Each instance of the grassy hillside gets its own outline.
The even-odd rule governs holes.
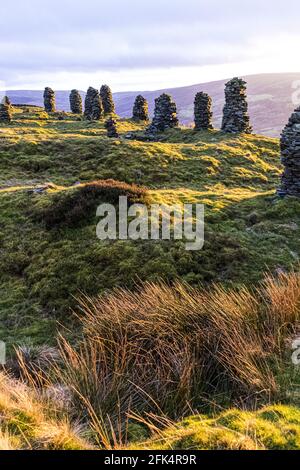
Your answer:
[[[300,220],[299,201],[291,199],[280,200],[274,196],[279,181],[280,167],[277,140],[254,135],[246,136],[229,136],[216,131],[199,133],[189,129],[173,130],[161,136],[160,142],[145,142],[125,139],[126,133],[143,130],[141,126],[125,119],[120,122],[121,139],[107,140],[102,123],[78,121],[69,115],[59,121],[59,114],[49,117],[40,108],[17,109],[12,125],[0,127],[0,197],[1,201],[0,228],[1,249],[0,256],[0,289],[1,335],[9,343],[26,339],[38,343],[51,338],[56,318],[70,318],[69,307],[77,304],[74,298],[79,291],[94,295],[116,286],[132,287],[137,280],[180,279],[195,284],[216,281],[239,284],[258,281],[266,270],[288,269],[299,260],[298,232]],[[96,219],[93,215],[104,196],[97,196],[86,214],[73,223],[45,224],[44,207],[58,204],[63,208],[69,192],[75,193],[82,190],[78,183],[87,184],[95,180],[111,179],[146,187],[147,202],[200,202],[205,204],[206,227],[204,250],[187,253],[183,242],[134,242],[130,241],[100,242],[95,235]]]
[[[144,142],[143,126],[124,119],[119,120],[120,139],[107,139],[103,122],[87,122],[68,114],[47,115],[41,108],[15,108],[13,123],[0,126],[0,338],[7,342],[11,370],[28,385],[11,385],[10,378],[1,374],[0,412],[6,417],[1,424],[1,446],[24,448],[77,448],[130,446],[137,437],[147,449],[161,444],[164,448],[299,448],[298,390],[300,377],[291,363],[291,340],[295,337],[299,323],[299,275],[284,274],[299,266],[300,200],[293,198],[280,199],[275,195],[281,172],[278,140],[255,135],[226,135],[218,131],[196,132],[187,128],[174,129],[160,135],[157,142]],[[203,203],[205,207],[205,243],[202,251],[186,251],[184,241],[99,241],[96,236],[96,208],[101,202],[117,203],[119,195],[128,195],[130,202],[157,203]],[[279,403],[278,407],[252,412],[216,413],[216,409],[239,407],[255,410],[270,403]],[[19,345],[24,345],[16,361],[12,348]],[[267,272],[271,275],[267,283],[255,288]],[[127,436],[116,438],[111,425]],[[118,399],[123,405],[115,415]],[[193,412],[198,416],[181,421]],[[148,432],[148,417],[154,435]],[[63,402],[58,406],[57,393]]]

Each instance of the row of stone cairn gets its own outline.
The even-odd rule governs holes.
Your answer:
[[[246,94],[246,82],[238,78],[234,78],[225,85],[225,103],[223,111],[222,131],[229,133],[251,133],[252,129],[248,112],[248,106]],[[151,124],[148,128],[146,132],[149,136],[153,136],[157,133],[169,128],[178,127],[178,122],[176,105],[170,96],[166,94],[163,94],[155,100],[155,105],[154,116]],[[212,120],[212,100],[210,96],[203,92],[196,93],[194,104],[194,112],[195,130],[208,130],[213,129]]]
[[[99,120],[105,115],[115,113],[115,108],[111,90],[108,85],[103,85],[100,90],[100,92],[96,89],[92,87],[88,89],[85,100],[85,104],[84,117],[89,120]],[[83,112],[83,107],[82,98],[78,90],[74,89],[71,92],[69,96],[71,113],[81,115]],[[44,93],[44,105],[45,111],[52,113],[56,111],[55,92],[50,88],[46,86]]]
[[[105,115],[115,113],[115,107],[111,90],[108,85],[103,85],[99,91],[93,87],[89,87],[86,95],[85,102],[84,117],[89,120],[99,120]],[[139,94],[136,98],[133,109],[133,120],[138,121],[149,121],[148,104],[146,99]],[[73,89],[70,94],[70,108],[72,113],[80,115],[83,113],[83,107],[82,98],[78,90]],[[47,87],[44,93],[44,107],[47,112],[55,112],[56,108],[55,101],[55,94],[53,90]]]
[[[246,84],[242,79],[235,78],[226,84],[225,89],[225,103],[223,114],[222,131],[232,133],[239,132],[250,133],[252,130],[248,113],[248,106],[246,96]],[[107,85],[103,85],[99,91],[91,86],[88,90],[85,99],[84,117],[88,120],[98,120],[107,115],[115,113],[115,106],[113,100],[111,89]],[[155,134],[169,128],[178,127],[178,122],[176,105],[170,96],[164,93],[155,100],[155,107],[153,120],[147,130],[148,135]],[[212,121],[212,99],[205,93],[201,92],[196,95],[194,103],[194,117],[196,130],[207,130],[213,128]],[[143,96],[138,95],[135,100],[133,108],[133,121],[149,121],[148,102]],[[83,107],[82,98],[78,90],[73,89],[70,94],[70,105],[72,113],[82,115],[83,111]],[[55,99],[55,93],[51,88],[46,87],[44,93],[44,106],[46,111],[50,113],[55,112],[56,108]],[[4,102],[1,106],[0,120],[5,121],[9,121],[10,110]]]
[[[93,87],[89,87],[86,94],[84,106],[84,114],[83,111],[83,107],[82,98],[78,90],[74,89],[71,91],[69,99],[70,101],[70,108],[72,113],[78,115],[84,115],[84,118],[90,121],[99,120],[108,115],[115,113],[115,107],[111,90],[108,85],[103,85],[99,91]],[[56,111],[55,98],[55,93],[51,88],[47,87],[44,92],[44,107],[47,112],[52,113]],[[108,137],[118,137],[117,124],[116,120],[111,116],[105,123]]]
[[[282,196],[288,195],[300,197],[300,107],[294,111],[281,135],[281,159],[284,169],[278,194]],[[249,118],[246,91],[246,82],[238,78],[234,78],[225,84],[225,103],[223,111],[222,131],[229,133],[251,133],[252,129]],[[178,126],[178,122],[176,104],[169,95],[164,93],[155,100],[154,118],[146,130],[146,135],[154,137],[158,133]],[[99,91],[91,87],[86,94],[84,116],[87,120],[99,120],[105,115],[114,115],[115,108],[111,91],[107,85],[103,85]],[[195,130],[208,130],[213,129],[212,120],[212,100],[206,93],[200,92],[195,95],[194,110]],[[139,94],[135,100],[133,111],[133,121],[147,121],[149,117],[147,100]],[[12,106],[9,98],[5,96],[0,103],[0,122],[10,122],[12,118]],[[72,113],[81,115],[83,111],[81,94],[76,90],[72,90],[70,96],[70,104]],[[44,92],[44,107],[47,112],[55,112],[55,93],[51,88],[47,87]],[[117,123],[113,116],[109,117],[105,124],[108,137],[118,137]]]

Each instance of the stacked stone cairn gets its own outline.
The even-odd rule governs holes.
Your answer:
[[[281,161],[284,167],[284,171],[281,180],[281,185],[278,191],[279,196],[291,195],[292,196],[300,197],[300,107],[298,107],[291,116],[288,123],[284,129],[281,135],[280,148],[281,146]]]
[[[44,91],[44,96],[43,94],[44,102],[44,107],[46,112],[50,113],[55,112],[56,105],[55,104],[55,93],[51,88],[47,87],[46,87]]]
[[[93,109],[94,103],[99,95],[99,93],[95,88],[91,87],[89,87],[86,94],[85,101],[85,106],[84,115],[85,119],[89,120],[93,120]]]
[[[115,138],[119,137],[118,131],[117,128],[117,121],[112,117],[110,117],[105,123],[105,127],[107,131],[107,137],[111,138]]]
[[[100,96],[102,100],[105,115],[115,113],[115,107],[111,90],[109,86],[107,85],[103,85],[100,90]]]
[[[133,108],[133,120],[136,121],[148,121],[149,119],[148,107],[148,103],[146,99],[141,95],[138,95],[135,100],[135,102]]]
[[[92,106],[92,120],[100,120],[103,116],[104,113],[102,101],[98,90],[93,99]]]
[[[248,134],[252,132],[252,128],[250,124],[250,119],[248,113],[248,107],[246,91],[246,82],[243,80],[238,78],[234,78],[225,84],[225,105],[223,111],[222,131],[229,133],[246,133]]]
[[[6,96],[5,95],[0,104],[0,122],[7,122],[5,123],[11,122],[12,118],[12,108],[11,103],[8,97]]]
[[[4,96],[2,100],[2,103],[5,104],[9,105],[10,106],[12,105],[10,100],[8,96]]]
[[[202,92],[196,94],[194,102],[194,108],[195,130],[204,130],[213,129],[212,120],[212,101],[211,97],[207,94]]]
[[[154,116],[151,124],[147,130],[147,134],[155,134],[158,132],[162,132],[169,128],[173,128],[178,126],[178,122],[176,105],[172,99],[170,95],[164,93],[155,100],[155,105]]]
[[[72,113],[75,114],[82,114],[82,98],[78,90],[74,89],[73,89],[70,94],[70,108]]]

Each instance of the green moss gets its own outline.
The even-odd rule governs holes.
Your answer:
[[[139,444],[138,448],[143,449],[205,450],[210,449],[219,450],[223,449],[252,450],[260,449],[279,450],[287,450],[300,449],[300,413],[298,408],[277,405],[264,408],[256,412],[247,412],[236,410],[232,410],[222,413],[219,417],[213,418],[201,415],[185,419],[182,423],[165,429],[159,437],[155,436],[151,439]]]

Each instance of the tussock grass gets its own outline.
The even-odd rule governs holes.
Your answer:
[[[299,383],[299,370],[291,364],[291,343],[299,333],[300,295],[300,273],[281,274],[276,278],[269,276],[256,288],[227,289],[218,284],[208,289],[192,287],[186,284],[145,283],[133,291],[117,289],[112,293],[96,298],[81,297],[78,316],[82,326],[81,338],[73,346],[63,334],[58,337],[59,351],[49,348],[22,348],[17,351],[17,363],[11,369],[23,382],[16,382],[4,375],[0,375],[0,409],[4,418],[0,427],[2,433],[0,445],[21,448],[88,448],[92,446],[108,449],[132,448],[167,449],[292,449],[300,447],[300,414],[296,406]],[[269,403],[287,403],[274,406]]]
[[[2,372],[0,374],[0,411],[1,415],[0,428],[0,450],[22,449],[33,450],[71,450],[88,449],[92,447],[83,439],[84,429],[77,424],[71,424],[67,417],[56,409],[56,404],[46,399],[36,390],[19,381],[12,379]]]
[[[94,299],[82,298],[80,319],[83,327],[83,338],[76,348],[61,336],[60,345],[64,367],[57,369],[59,381],[76,392],[80,409],[85,413],[87,402],[97,416],[109,416],[113,423],[132,409],[136,413],[155,412],[176,419],[193,409],[205,406],[211,397],[224,403],[228,400],[254,408],[262,403],[286,398],[286,392],[292,388],[291,382],[281,380],[281,376],[291,365],[291,353],[289,344],[295,336],[299,327],[300,299],[300,275],[295,273],[288,275],[281,274],[277,279],[269,277],[256,289],[227,290],[221,286],[216,286],[209,290],[193,288],[179,283],[172,285],[147,283],[133,292],[120,289],[111,294]]]
[[[62,447],[67,445],[74,418],[85,424],[92,443],[103,448],[122,448],[128,445],[132,448],[195,449],[238,449],[299,448],[300,430],[299,413],[296,408],[284,406],[268,406],[258,411],[260,404],[292,400],[288,397],[299,382],[299,375],[291,370],[291,342],[298,333],[300,305],[300,277],[298,273],[281,274],[276,278],[269,276],[256,288],[226,289],[218,284],[208,290],[177,283],[173,285],[145,283],[133,292],[121,289],[95,299],[83,297],[80,302],[81,310],[79,315],[82,326],[82,338],[75,347],[64,336],[59,337],[60,359],[50,360],[54,353],[48,349],[30,353],[25,349],[18,352],[21,377],[29,382],[34,391],[30,401],[26,401],[26,412],[22,419],[22,427],[35,429],[31,446]],[[62,392],[62,407],[67,410],[63,424],[46,424],[39,418],[41,407],[32,404],[37,397],[49,396],[50,389]],[[234,402],[240,409],[225,411],[219,415],[194,415],[177,425],[172,423],[200,410],[212,411],[221,406],[226,407]],[[3,429],[6,445],[10,444],[11,418],[6,418],[10,426]],[[149,432],[154,434],[150,440],[144,440]],[[68,407],[63,396],[68,391]],[[23,402],[19,400],[17,405],[22,410]],[[2,396],[11,396],[7,389]],[[26,388],[23,384],[21,398]],[[131,440],[143,442],[130,444]],[[20,395],[19,386],[14,390]],[[47,431],[52,436],[43,435]]]

